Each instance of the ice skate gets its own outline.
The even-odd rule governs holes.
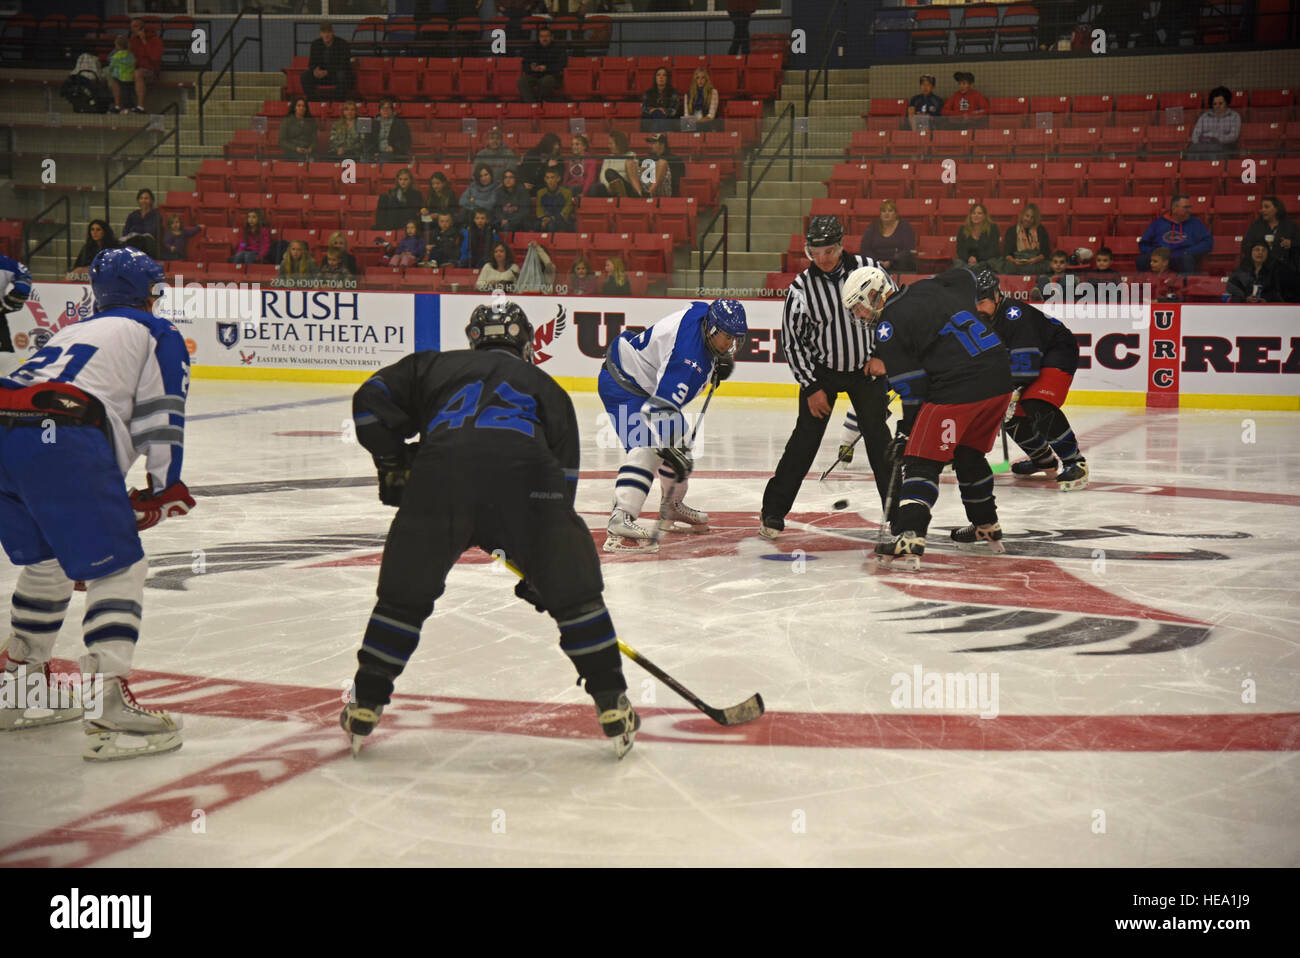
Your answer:
[[[358,755],[365,737],[371,734],[379,722],[384,707],[379,705],[372,708],[364,707],[355,702],[348,702],[340,716],[340,725],[349,736],[350,745],[354,759]]]
[[[1062,468],[1055,477],[1060,491],[1071,491],[1085,489],[1088,483],[1089,472],[1086,460],[1081,458],[1064,464]]]
[[[88,738],[83,758],[89,761],[111,761],[167,752],[181,748],[182,722],[165,711],[144,708],[136,702],[124,677],[103,679],[102,692],[92,695],[91,686],[86,686],[83,695],[83,705],[86,711],[85,732]]]
[[[950,534],[951,541],[962,545],[980,546],[987,543],[990,552],[1000,554],[1005,553],[1005,548],[1001,543],[1002,531],[999,523],[995,522],[990,524],[981,524],[977,526],[973,523],[959,529],[953,529]],[[973,551],[985,551],[978,548]]]
[[[783,530],[783,521],[772,517],[763,516],[761,520],[759,534],[766,539],[776,540]]]
[[[38,665],[10,661],[0,677],[0,732],[25,730],[57,724],[82,718],[83,711],[72,686],[61,683],[58,677],[52,675],[48,662]]]
[[[603,548],[605,552],[618,553],[657,553],[660,547],[651,531],[638,523],[635,517],[623,510],[616,507],[607,526],[607,538]]]
[[[710,531],[708,513],[690,507],[680,500],[661,502],[659,517],[659,529],[661,534],[666,532],[689,533],[702,533]]]
[[[606,692],[593,695],[600,725],[606,736],[614,740],[616,758],[621,760],[633,746],[635,734],[641,724],[639,716],[632,707],[624,692]]]
[[[1056,477],[1056,460],[1054,455],[1050,453],[1041,458],[1032,458],[1018,461],[1012,464],[1011,471],[1014,475],[1024,478],[1035,477],[1040,473],[1045,473],[1044,478],[1050,479]]]
[[[889,541],[878,542],[873,550],[878,567],[888,571],[896,560],[900,560],[903,568],[913,572],[920,571],[920,558],[925,549],[925,537],[907,529]]]

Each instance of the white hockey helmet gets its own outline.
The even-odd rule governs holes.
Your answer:
[[[851,272],[845,280],[842,297],[844,306],[854,318],[867,323],[873,322],[878,316],[887,298],[898,288],[888,272],[876,266],[859,267]],[[861,305],[871,312],[867,317],[858,316],[855,308]]]

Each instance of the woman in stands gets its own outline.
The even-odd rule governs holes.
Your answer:
[[[449,213],[454,221],[459,216],[460,210],[459,202],[445,174],[441,172],[435,172],[430,177],[424,206],[420,211],[420,218],[426,233],[430,233],[436,230],[437,216],[442,213]]]
[[[641,194],[646,197],[670,197],[675,194],[675,190],[669,156],[669,142],[666,134],[660,133],[648,138],[650,153],[641,163],[642,176],[638,184]],[[652,178],[646,183],[647,171]]]
[[[998,256],[1000,233],[998,227],[990,220],[987,209],[982,203],[976,203],[971,208],[965,222],[958,232],[956,246],[956,256],[951,265],[956,266],[975,266],[986,263]]]
[[[162,259],[168,261],[183,261],[189,258],[187,254],[188,242],[191,238],[201,232],[201,227],[197,226],[186,229],[183,224],[183,218],[178,214],[171,214],[167,219],[167,227],[163,234],[162,241]]]
[[[863,236],[861,246],[861,255],[871,258],[884,269],[892,273],[911,273],[916,271],[916,261],[915,257],[916,235],[911,225],[900,220],[894,201],[886,199],[881,202],[878,219],[870,224]]]
[[[307,99],[300,96],[293,100],[290,112],[281,122],[278,137],[279,144],[282,149],[284,158],[302,162],[309,161],[317,146],[317,121],[311,116]]]
[[[499,232],[513,232],[531,229],[535,220],[532,214],[533,201],[519,179],[518,171],[510,167],[502,174],[502,181],[491,215],[491,222]]]
[[[104,249],[118,248],[119,243],[108,223],[101,219],[93,219],[88,223],[86,240],[77,257],[72,270],[65,276],[69,280],[84,280],[88,278],[88,269],[95,256]]]
[[[397,172],[393,188],[379,197],[376,219],[376,228],[383,230],[401,230],[406,222],[413,218],[419,218],[421,209],[427,208],[424,198],[414,186],[413,175],[409,169],[403,168]]]
[[[565,159],[565,172],[561,183],[576,197],[586,196],[597,182],[597,177],[601,164],[599,160],[589,154],[590,146],[588,138],[582,134],[576,134],[572,137],[570,156]]]
[[[1241,253],[1244,259],[1249,256],[1254,244],[1263,241],[1269,249],[1269,259],[1278,265],[1282,296],[1285,302],[1293,302],[1300,298],[1300,230],[1295,221],[1289,218],[1286,207],[1278,196],[1270,195],[1263,197],[1260,203],[1260,216],[1247,230],[1243,240]]]
[[[559,172],[562,180],[564,175],[561,141],[555,133],[544,133],[537,145],[526,153],[519,167],[519,176],[531,196],[535,196],[545,183],[545,173],[553,168]]]
[[[669,132],[677,129],[682,103],[678,93],[672,86],[668,68],[660,67],[655,71],[652,87],[643,94],[641,128],[642,132]]]
[[[499,241],[493,245],[491,261],[483,265],[476,283],[477,291],[488,292],[499,289],[507,293],[513,292],[520,271],[514,260],[513,252],[506,243]]]
[[[1252,246],[1249,255],[1228,278],[1227,289],[1229,300],[1235,303],[1251,303],[1282,302],[1282,293],[1279,282],[1279,264],[1270,258],[1270,249],[1265,240],[1261,239]]]
[[[994,263],[997,272],[1018,275],[1039,275],[1052,269],[1049,258],[1052,249],[1046,228],[1042,225],[1039,207],[1033,203],[1026,203],[1016,226],[1007,230],[1004,238],[1002,259]]]
[[[366,152],[374,162],[405,162],[411,157],[412,139],[409,126],[404,119],[396,115],[396,103],[390,98],[384,98],[379,104],[379,115],[374,120],[366,142]]]
[[[718,92],[713,86],[706,70],[701,67],[696,69],[690,88],[683,96],[683,114],[695,118],[697,131],[706,131],[712,129],[718,113],[719,103]]]
[[[602,162],[597,175],[597,182],[592,191],[592,196],[605,196],[624,197],[640,195],[639,188],[633,184],[639,184],[639,165],[635,154],[631,149],[626,134],[620,130],[611,130],[609,134],[610,156]]]
[[[345,101],[341,109],[341,117],[332,127],[329,138],[330,154],[331,158],[340,160],[347,159],[362,161],[365,155],[365,138],[358,127],[358,111],[356,101]]]
[[[579,256],[574,262],[568,281],[568,294],[576,296],[590,296],[597,295],[600,291],[600,284],[598,279],[592,272],[589,264],[585,258]]]
[[[1200,160],[1229,159],[1233,154],[1241,131],[1241,119],[1239,114],[1229,108],[1233,93],[1228,88],[1219,86],[1209,92],[1210,109],[1202,113],[1194,127],[1185,158]]]
[[[279,266],[278,274],[280,279],[300,281],[311,280],[317,277],[317,267],[312,259],[305,241],[300,239],[296,239],[290,242],[288,249]]]
[[[156,209],[156,200],[151,190],[145,188],[138,191],[137,196],[138,209],[132,212],[127,216],[121,235],[121,245],[137,248],[156,260],[159,255],[159,244],[162,231],[162,221],[160,212]]]
[[[623,261],[620,257],[615,256],[608,259],[606,264],[607,270],[607,278],[604,283],[601,291],[604,296],[631,296],[630,282],[627,275]]]
[[[269,227],[261,210],[249,209],[246,214],[240,242],[234,254],[230,259],[231,263],[252,265],[263,262],[271,252],[271,237]]]
[[[491,168],[485,164],[479,164],[474,169],[473,180],[460,197],[462,217],[469,221],[474,211],[480,209],[490,212],[495,206],[500,187],[494,180]]]

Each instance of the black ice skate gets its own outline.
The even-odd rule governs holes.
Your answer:
[[[904,569],[915,572],[920,569],[920,558],[925,549],[925,537],[907,529],[890,541],[877,542],[874,553],[877,564],[883,569],[889,570],[895,560],[901,560]]]
[[[641,724],[639,716],[632,707],[624,692],[605,692],[593,694],[599,722],[606,736],[614,740],[616,758],[620,760],[630,751],[634,743],[634,737]]]
[[[1088,485],[1089,472],[1086,460],[1081,458],[1067,463],[1063,463],[1061,469],[1055,477],[1058,484],[1058,489],[1062,491],[1070,491],[1084,489]]]
[[[341,713],[340,724],[344,731],[348,733],[353,757],[358,755],[364,738],[370,735],[378,724],[383,711],[383,706],[366,707],[354,702],[349,702]]]
[[[1021,460],[1012,464],[1011,470],[1014,475],[1024,478],[1035,477],[1040,473],[1045,473],[1044,477],[1049,479],[1054,477],[1057,471],[1055,456],[1049,452],[1041,457]]]
[[[1002,536],[1002,531],[999,523],[977,525],[973,523],[959,529],[953,529],[950,534],[952,541],[959,544],[977,546],[987,544],[991,553],[1005,553],[1005,549],[1001,542]],[[983,551],[981,548],[974,551]]]

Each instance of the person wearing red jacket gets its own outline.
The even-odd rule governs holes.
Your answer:
[[[977,126],[986,126],[990,105],[988,100],[974,88],[974,76],[971,72],[958,71],[953,75],[959,89],[943,105],[942,115],[950,128],[967,128]]]
[[[131,112],[145,113],[144,104],[146,86],[157,81],[161,72],[161,62],[163,50],[162,40],[156,32],[147,29],[143,20],[137,17],[130,20],[130,34],[129,45],[136,62],[134,79],[136,98],[136,103]]]

